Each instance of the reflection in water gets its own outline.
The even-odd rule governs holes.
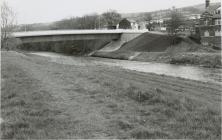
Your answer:
[[[86,57],[80,57],[68,56],[61,54],[54,53],[48,52],[36,52],[34,53],[30,53],[32,54],[39,55],[47,57],[50,57],[52,62],[61,63],[59,64],[76,65],[82,66],[91,65],[104,65],[121,67],[122,68],[132,70],[143,72],[147,72],[151,73],[162,74],[171,76],[184,78],[201,81],[219,83],[221,82],[221,77],[222,69],[208,68],[199,67],[191,66],[185,66],[169,64],[146,62],[130,61],[124,60],[108,59],[104,58]]]

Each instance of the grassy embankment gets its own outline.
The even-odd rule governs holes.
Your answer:
[[[220,109],[221,86],[210,83],[206,83],[165,76],[128,71],[114,67],[96,66],[89,61],[82,58],[75,58],[75,65],[64,65],[55,63],[46,58],[42,58],[38,56],[20,54],[13,52],[2,52],[2,65],[1,114],[4,121],[1,125],[2,138],[14,139],[59,138],[141,138],[147,139],[152,138],[167,138],[208,139],[220,140],[221,134],[221,122]]]
[[[105,57],[108,58],[129,60],[142,61],[151,62],[155,61],[156,62],[160,62],[178,64],[186,64],[199,65],[209,67],[221,67],[221,56],[220,51],[213,50],[212,48],[203,47],[203,46],[195,43],[195,42],[188,38],[180,38],[180,42],[176,45],[171,46],[170,40],[167,36],[163,35],[157,35],[148,33],[144,33],[144,34],[130,41],[122,46],[119,50],[112,52],[96,52],[93,56]],[[135,54],[135,53],[139,53],[139,55],[137,55],[132,59],[129,58]]]

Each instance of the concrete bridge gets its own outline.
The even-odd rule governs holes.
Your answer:
[[[48,31],[40,31],[20,32],[15,32],[11,35],[13,36],[16,38],[17,38],[21,39],[22,43],[44,42],[62,41],[75,40],[120,40],[122,41],[120,42],[127,42],[147,31],[148,30],[50,30]]]

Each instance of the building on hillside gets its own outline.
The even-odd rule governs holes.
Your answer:
[[[134,20],[125,18],[121,20],[117,26],[118,29],[127,29],[138,30],[139,28],[139,24]]]
[[[176,29],[177,33],[181,34],[179,35],[192,36],[196,34],[196,27],[199,23],[199,19],[194,19],[184,18],[183,23],[183,24],[181,25]]]
[[[138,29],[141,30],[147,30],[147,22],[143,21],[142,21],[138,23]]]
[[[185,15],[185,18],[189,20],[194,20],[198,19],[199,20],[201,16],[201,14],[187,14],[189,15]]]
[[[166,24],[167,21],[171,19],[168,17],[154,17],[147,25],[149,30],[152,31],[166,32],[167,27]]]
[[[220,4],[211,6],[210,4],[210,0],[206,0],[206,9],[204,13],[202,13],[199,23],[198,27],[199,29],[201,41],[202,44],[206,46],[210,46],[219,47],[221,48],[221,6]]]

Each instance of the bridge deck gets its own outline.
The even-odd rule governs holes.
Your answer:
[[[14,32],[12,35],[17,38],[29,37],[40,36],[48,36],[65,35],[74,35],[89,34],[87,35],[92,34],[114,34],[131,33],[143,33],[148,31],[146,30],[123,30],[118,29],[114,30],[54,30],[40,31],[36,31],[20,32]]]

